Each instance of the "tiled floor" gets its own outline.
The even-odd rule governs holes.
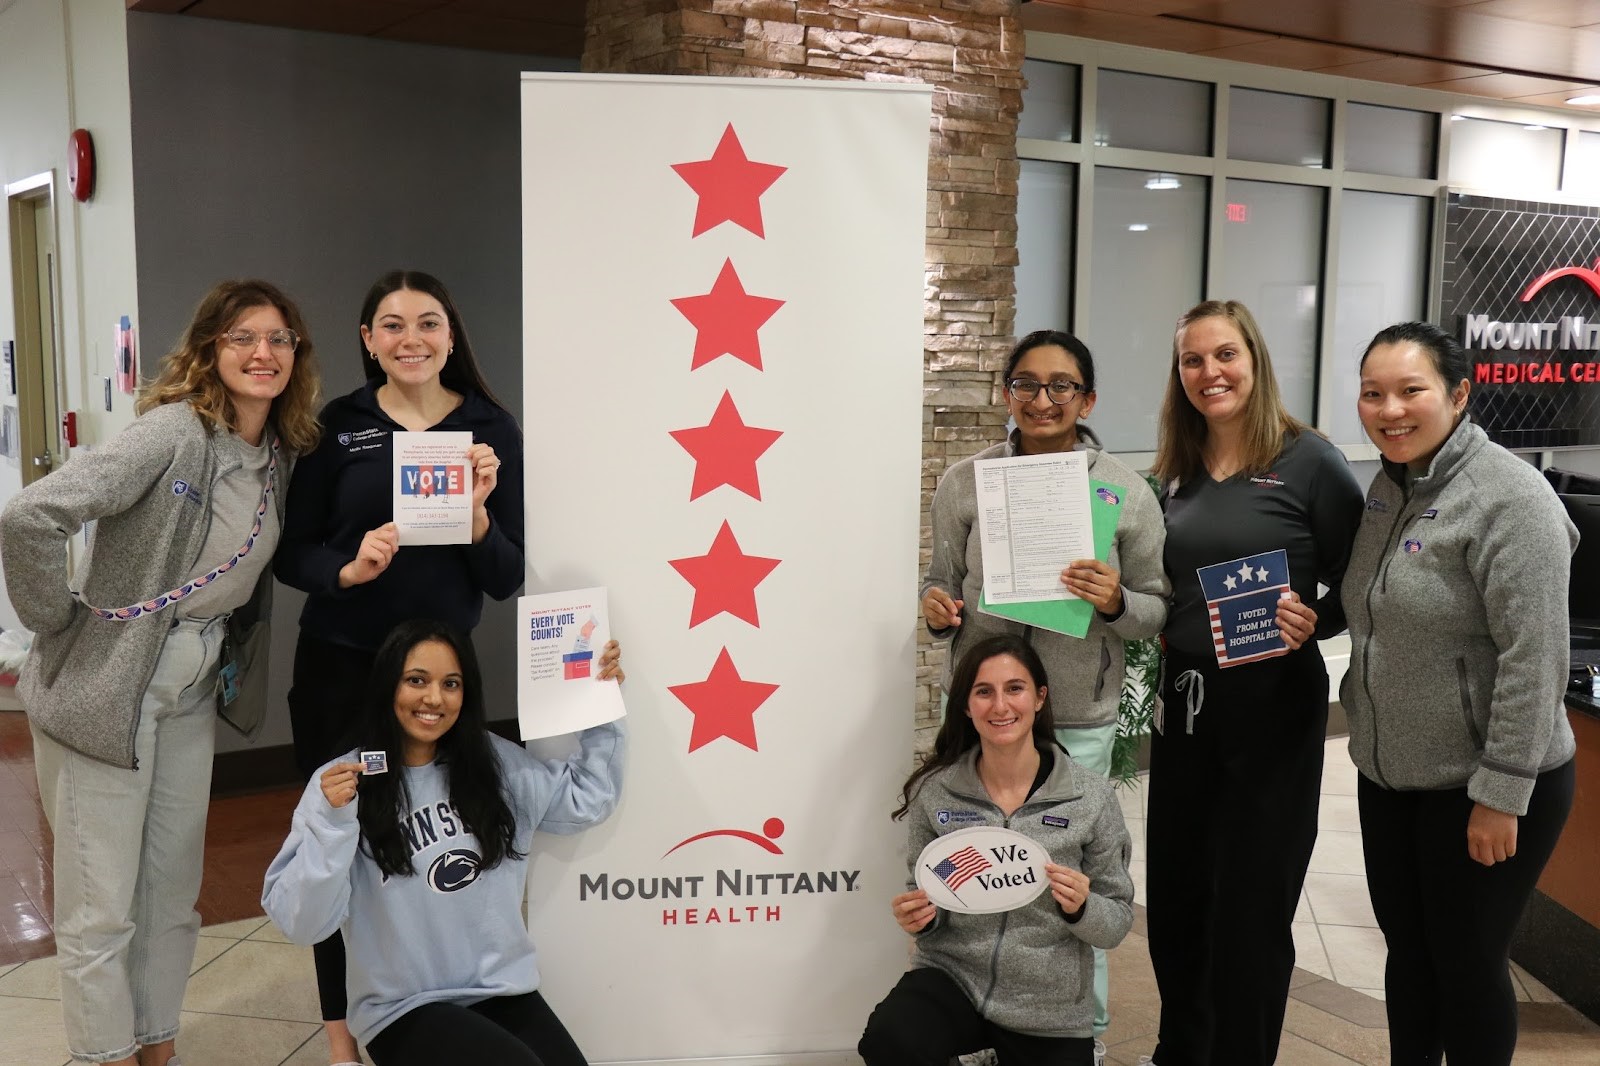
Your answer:
[[[262,871],[281,840],[296,793],[295,789],[214,802],[202,905],[206,919],[186,997],[180,1046],[186,1066],[321,1066],[328,1060],[320,1029],[310,951],[285,943],[256,907]],[[1301,968],[1296,974],[1279,1061],[1287,1066],[1377,1065],[1388,1061],[1383,1006],[1373,997],[1381,984],[1382,945],[1367,905],[1353,801],[1354,773],[1340,740],[1330,741],[1322,807],[1322,832],[1296,931]],[[9,823],[0,833],[0,881],[11,891],[0,919],[9,940],[0,944],[0,1063],[4,1066],[61,1066],[66,1062],[56,972],[48,926],[48,839],[39,814],[19,716],[0,711],[0,798]],[[1130,1066],[1154,1048],[1158,1002],[1145,939],[1141,887],[1135,930],[1111,956],[1113,1025],[1106,1035],[1111,1062]],[[1517,972],[1523,1031],[1516,1063],[1558,1066],[1600,1063],[1600,1029],[1560,1002],[1540,984]],[[1120,793],[1136,847],[1135,883],[1143,883],[1143,789]],[[852,1056],[806,1058],[805,1066],[842,1066],[859,1061]]]

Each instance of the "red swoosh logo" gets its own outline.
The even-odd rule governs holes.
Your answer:
[[[1549,284],[1564,277],[1575,277],[1584,282],[1596,295],[1600,297],[1600,259],[1597,259],[1595,268],[1579,267],[1564,267],[1548,271],[1537,278],[1529,285],[1520,297],[1521,302],[1528,302],[1540,291]]]
[[[750,832],[736,829],[722,829],[703,832],[686,839],[664,853],[663,857],[691,843],[708,838],[722,836],[729,836],[745,840],[758,845],[773,854],[783,855],[782,850],[774,843],[766,838]]]

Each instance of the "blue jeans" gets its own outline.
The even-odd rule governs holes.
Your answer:
[[[1118,725],[1114,722],[1103,726],[1080,728],[1060,728],[1055,731],[1057,739],[1076,762],[1103,777],[1108,777],[1112,763],[1112,756]],[[1108,964],[1105,949],[1095,948],[1093,991],[1096,1008],[1093,1033],[1099,1037],[1109,1026],[1108,995]]]
[[[200,890],[215,733],[215,685],[224,625],[220,619],[179,621],[169,633],[143,698],[135,739],[138,769],[132,771],[88,758],[33,729],[34,756],[42,803],[54,833],[55,926],[65,1029],[72,1057],[85,1062],[107,1062],[127,1058],[139,1047],[174,1039],[201,920],[194,908]]]

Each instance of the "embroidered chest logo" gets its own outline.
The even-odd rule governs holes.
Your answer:
[[[1380,499],[1374,498],[1370,498],[1367,502],[1366,511],[1377,513],[1384,513],[1388,510],[1388,506],[1386,502]]]
[[[482,871],[482,859],[476,852],[469,849],[453,849],[438,856],[430,865],[427,875],[427,882],[430,888],[439,893],[451,893],[466,888],[478,879]]]
[[[1268,487],[1284,487],[1286,483],[1277,476],[1275,472],[1270,472],[1260,475],[1252,475],[1249,479],[1250,483],[1261,486]]]
[[[1420,518],[1426,520],[1436,519],[1439,513],[1437,509],[1432,509],[1430,508],[1421,514]]]
[[[1070,823],[1070,818],[1047,814],[1042,816],[1042,823],[1045,825],[1060,828],[1067,828]]]
[[[340,432],[336,435],[337,442],[351,452],[358,452],[381,446],[382,440],[387,434],[388,430],[381,428],[370,428],[365,430]]]
[[[172,491],[175,496],[182,497],[194,504],[203,506],[201,495],[195,487],[183,479],[175,479],[172,484]]]
[[[937,810],[936,819],[940,825],[972,823],[978,823],[982,821],[982,817],[978,812],[963,810]]]

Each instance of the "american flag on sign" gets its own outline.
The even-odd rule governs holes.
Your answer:
[[[931,868],[933,873],[943,881],[951,891],[956,891],[970,878],[990,868],[992,864],[973,846],[969,846],[952,854]]]
[[[1277,601],[1291,590],[1287,550],[1276,550],[1198,568],[1197,573],[1206,603],[1218,666],[1225,668],[1285,654],[1289,649],[1278,630],[1275,618]]]

